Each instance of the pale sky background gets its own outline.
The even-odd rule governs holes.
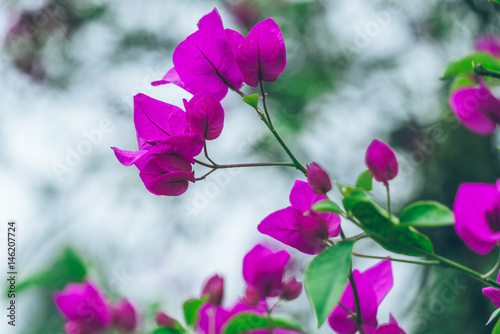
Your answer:
[[[191,96],[174,85],[151,87],[149,83],[160,78],[172,66],[171,53],[160,54],[157,50],[143,53],[136,59],[113,63],[110,59],[118,38],[116,31],[140,28],[163,32],[179,42],[195,30],[197,21],[218,3],[214,1],[103,1],[111,4],[111,12],[119,29],[99,21],[80,30],[67,51],[82,61],[83,66],[73,75],[64,91],[38,84],[12,67],[3,53],[0,63],[1,88],[0,139],[0,221],[4,227],[8,219],[16,219],[19,227],[17,260],[21,279],[51,263],[63,245],[71,245],[95,265],[91,272],[93,280],[106,283],[141,307],[159,301],[165,311],[180,318],[182,301],[199,294],[202,282],[214,273],[224,274],[227,289],[226,304],[231,305],[244,290],[241,268],[243,256],[259,241],[282,247],[286,247],[257,232],[256,225],[267,215],[288,205],[288,195],[295,178],[303,178],[299,172],[275,168],[217,171],[205,181],[191,185],[187,193],[177,198],[154,196],[145,189],[135,167],[124,167],[117,162],[110,147],[137,149],[132,118],[132,96],[140,92],[172,104],[182,106],[182,99]],[[322,113],[297,138],[287,141],[305,164],[313,160],[322,164],[341,182],[352,183],[364,167],[364,151],[373,138],[386,140],[388,131],[396,124],[411,117],[422,120],[433,120],[439,103],[437,91],[443,86],[439,78],[446,62],[471,50],[473,37],[465,29],[463,38],[452,45],[437,46],[431,41],[413,41],[407,23],[409,17],[422,15],[429,8],[424,3],[412,2],[390,7],[382,1],[342,0],[328,8],[329,26],[339,35],[343,43],[359,43],[360,61],[398,53],[398,66],[391,70],[381,70],[364,77],[353,70],[353,80],[347,79],[335,93],[315,101],[314,107]],[[226,122],[222,136],[208,145],[212,156],[218,163],[265,161],[263,157],[249,155],[250,145],[267,131],[249,107],[242,103],[237,95],[230,93],[223,103],[226,113]],[[395,287],[379,309],[379,321],[385,324],[391,311],[409,333],[416,320],[403,313],[416,292],[404,282],[417,282],[418,270],[415,266],[393,263]],[[404,203],[420,180],[417,165],[404,180],[395,181],[392,188],[395,208]],[[314,320],[304,292],[300,299],[285,305],[313,332]],[[20,326],[27,326],[30,312],[34,312],[29,293],[21,298],[18,319]],[[0,3],[0,36],[4,36],[11,22],[11,13]],[[411,105],[394,83],[394,74],[402,78],[411,91]],[[287,247],[301,268],[311,258]],[[236,28],[230,15],[219,6],[226,27]],[[61,176],[53,169],[58,163],[68,165],[68,160],[74,163]],[[48,70],[58,71],[58,57],[47,57]],[[38,7],[39,1],[19,1],[18,8]],[[75,160],[70,154],[80,149],[88,149],[88,154]],[[375,262],[356,260],[355,266],[364,269]],[[385,206],[383,189],[377,185],[375,193]],[[360,31],[374,31],[367,41],[360,39]],[[288,53],[300,52],[300,46],[287,45]],[[369,243],[363,241],[358,248],[372,251]],[[96,135],[90,147],[85,132]],[[9,328],[2,327],[2,333],[17,333]],[[327,324],[320,332],[332,333]],[[107,122],[106,133],[99,125]],[[350,234],[356,230],[345,227]],[[118,110],[127,110],[124,116]]]

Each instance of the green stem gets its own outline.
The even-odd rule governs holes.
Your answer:
[[[500,283],[495,281],[488,277],[485,277],[480,273],[462,265],[453,261],[435,254],[427,253],[422,251],[422,254],[430,258],[437,260],[441,266],[446,267],[452,268],[465,273],[472,277],[485,283],[491,286],[496,288],[500,288]]]
[[[260,79],[259,82],[259,84],[262,96],[263,106],[264,110],[269,126],[270,130],[274,129],[270,115],[268,111],[266,101],[266,97],[267,93],[265,92],[262,79]]]
[[[273,320],[271,316],[273,308],[269,308],[266,300],[266,310],[269,326],[269,333],[272,334],[274,333],[275,326]]]
[[[274,166],[282,166],[295,167],[295,165],[291,162],[275,162],[257,163],[235,164],[227,164],[223,165],[214,163],[213,164],[209,164],[204,162],[197,159],[193,159],[196,163],[209,168],[218,169],[231,168],[252,167]]]
[[[500,72],[486,69],[480,64],[477,65],[473,64],[474,73],[477,75],[482,76],[487,76],[495,78],[500,78]]]
[[[389,183],[386,184],[387,201],[387,208],[389,217],[389,221],[392,221],[391,216],[391,203],[390,194]]]
[[[359,257],[374,259],[387,260],[398,262],[409,263],[413,264],[426,265],[438,265],[441,263],[438,261],[421,261],[417,260],[401,259],[389,257],[375,256],[363,254],[361,254],[353,252],[352,255]]]
[[[295,168],[301,171],[305,176],[307,170],[298,160],[283,140],[274,127],[271,122],[271,118],[267,119],[266,114],[268,115],[267,108],[265,105],[266,115],[259,107],[255,109],[258,114],[260,119],[262,120],[285,151],[288,156],[294,164]],[[248,96],[242,92],[226,82],[229,88],[237,93],[243,97]],[[262,96],[265,96],[265,91]],[[262,88],[263,91],[263,87]]]
[[[354,278],[353,273],[352,266],[352,262],[350,266],[349,276],[348,278],[352,289],[355,303],[355,309],[356,311],[354,319],[360,334],[364,334],[363,329],[362,331],[361,324],[363,323],[362,318],[360,303],[359,296]],[[340,233],[342,240],[346,240],[346,237],[344,233],[342,228],[340,228]]]
[[[484,278],[488,278],[494,274],[496,270],[500,267],[500,253],[499,256],[494,266],[491,270],[481,276]]]

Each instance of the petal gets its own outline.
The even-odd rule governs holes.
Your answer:
[[[222,328],[229,318],[231,314],[226,310],[221,307],[215,307],[207,302],[200,310],[199,315],[199,320],[197,326],[201,333],[206,334],[218,334],[222,333]],[[210,326],[214,326],[211,329]]]
[[[228,92],[228,84],[233,86],[238,89],[242,87],[241,73],[236,63],[235,58],[227,40],[225,29],[215,28],[205,28],[198,31],[189,36],[176,47],[173,56],[174,65],[180,78],[184,83],[188,91],[194,94],[205,90],[214,95],[218,100],[222,100]]]
[[[298,210],[304,213],[305,212],[309,211],[314,203],[320,200],[326,199],[326,196],[321,196],[315,195],[310,186],[306,181],[296,180],[290,194],[290,202],[293,207]]]
[[[283,71],[286,65],[286,51],[282,35],[278,26],[272,19],[268,18],[253,27],[246,38],[241,43],[237,56],[237,62],[244,78],[244,82],[251,86],[256,87],[260,79],[267,82],[275,81]]]
[[[223,25],[222,20],[218,11],[215,7],[213,11],[203,16],[199,21],[197,25],[200,30],[203,29],[223,29]]]
[[[230,29],[226,29],[226,36],[230,47],[232,51],[235,56],[235,58],[237,54],[240,46],[243,42],[245,38],[238,32],[234,30]]]
[[[165,174],[165,172],[173,172],[177,171],[190,172],[192,171],[192,167],[190,163],[184,158],[178,155],[174,154],[160,154],[154,156],[145,164],[141,170],[141,175],[146,176],[149,178],[154,178],[159,176]]]
[[[182,80],[180,78],[174,66],[173,68],[168,71],[161,80],[155,81],[151,83],[154,86],[162,85],[170,83],[172,83],[186,90],[188,90],[186,86]]]
[[[178,135],[170,137],[155,146],[147,152],[147,154],[143,155],[140,160],[145,159],[149,159],[151,156],[159,154],[176,154],[186,159],[191,163],[194,163],[194,157],[198,155],[203,149],[203,144],[197,136],[190,134],[184,135]]]
[[[186,114],[178,107],[154,99],[142,94],[137,94],[134,98],[134,121],[138,137],[140,137],[147,142],[164,140],[171,136],[187,132],[187,123]]]
[[[328,230],[329,236],[330,238],[338,236],[340,233],[340,229],[341,219],[339,215],[334,213],[321,213],[321,214],[328,222]]]
[[[303,214],[290,206],[286,208],[275,212],[266,217],[258,226],[258,231],[271,237],[306,254],[318,254],[325,246],[311,246],[309,242],[305,239],[303,235],[296,225],[297,217]]]
[[[174,196],[178,196],[182,194],[187,191],[189,185],[188,181],[195,182],[194,173],[192,172],[170,172],[156,177],[146,174],[141,171],[140,176],[146,187],[150,192],[156,195]]]
[[[500,239],[500,232],[494,233],[489,226],[486,216],[486,210],[492,210],[499,202],[499,193],[495,185],[467,183],[460,186],[457,193],[453,207],[453,211],[455,216],[455,228],[460,238],[466,243],[468,247],[481,254],[486,254],[492,250]]]
[[[131,151],[125,150],[121,150],[115,147],[111,147],[114,151],[115,155],[119,162],[125,166],[130,166],[136,163],[142,156],[148,152],[147,150]]]
[[[456,115],[459,121],[470,130],[481,135],[486,135],[492,133],[496,128],[496,122],[494,121],[483,112],[482,108],[486,105],[488,109],[497,104],[492,98],[487,90],[481,87],[477,88],[465,87],[453,91],[449,99],[449,103],[452,110]]]
[[[475,41],[474,48],[477,51],[482,51],[490,54],[496,58],[500,58],[500,37],[496,35],[490,34],[485,34],[477,37]]]
[[[103,330],[111,323],[112,319],[111,312],[106,303],[103,297],[97,289],[89,282],[81,283],[69,283],[62,292],[54,292],[54,300],[56,305],[67,320],[73,321],[95,331]]]
[[[494,288],[492,287],[482,288],[482,293],[487,297],[488,297],[493,304],[498,308],[500,308],[500,289]]]
[[[243,275],[247,284],[257,289],[260,293],[262,297],[274,297],[281,294],[282,282],[283,278],[284,268],[290,257],[289,253],[285,251],[273,252],[269,249],[259,244],[254,247],[244,258],[243,263]]]
[[[197,93],[190,101],[189,104],[190,108],[186,109],[189,124],[192,132],[198,135],[201,139],[212,140],[220,136],[223,128],[224,120],[224,111],[219,101],[212,95],[205,92]]]
[[[389,260],[385,260],[380,262],[376,265],[368,269],[361,274],[365,278],[371,283],[376,296],[377,308],[381,302],[392,288],[393,286],[393,279],[391,261]]]
[[[370,281],[361,275],[358,270],[354,270],[353,274],[360,302],[363,324],[377,326],[377,321],[376,317],[377,311],[377,298]],[[353,334],[357,332],[355,321],[351,317],[342,307],[337,305],[330,315],[328,320],[331,328],[340,334]],[[343,305],[355,313],[355,305],[353,292],[350,283],[348,282],[341,298],[340,301]]]

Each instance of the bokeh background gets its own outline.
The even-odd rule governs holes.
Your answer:
[[[5,246],[7,219],[17,219],[17,263],[20,280],[16,329],[1,323],[2,333],[61,333],[62,319],[53,306],[51,292],[86,272],[77,263],[84,262],[88,277],[97,282],[112,299],[125,296],[141,310],[141,334],[152,330],[154,313],[159,308],[180,319],[182,301],[199,295],[203,281],[216,272],[226,277],[226,306],[234,303],[244,290],[241,268],[243,256],[258,242],[285,247],[258,233],[256,226],[267,214],[288,205],[288,194],[294,179],[302,176],[292,169],[269,168],[217,171],[204,181],[191,185],[187,193],[177,198],[153,196],[145,189],[134,167],[123,167],[116,161],[110,146],[136,150],[132,103],[133,96],[140,92],[178,106],[190,95],[173,85],[151,87],[150,82],[160,79],[171,66],[174,47],[196,29],[198,19],[217,6],[226,26],[246,33],[256,22],[271,16],[281,27],[287,48],[288,66],[277,82],[267,84],[269,103],[280,132],[304,164],[314,160],[325,166],[336,180],[352,184],[364,167],[364,151],[374,137],[390,142],[397,149],[402,170],[392,186],[395,211],[416,199],[435,199],[451,207],[458,185],[463,182],[495,182],[498,174],[497,136],[480,137],[467,131],[456,122],[447,105],[449,83],[439,79],[447,62],[472,52],[474,38],[481,33],[496,33],[499,29],[499,8],[485,0],[373,1],[359,0],[226,0],[222,1],[182,0],[118,1],[104,0],[1,0],[0,5],[0,109],[0,214],[2,242]],[[394,263],[395,286],[379,310],[379,322],[386,322],[391,311],[408,333],[490,333],[492,328],[483,326],[494,308],[480,292],[481,285],[454,271]],[[285,155],[250,108],[232,93],[222,102],[227,114],[223,136],[208,145],[213,159],[220,163],[285,161]],[[431,236],[437,253],[486,272],[494,263],[497,255],[479,256],[466,248],[450,227],[423,231]],[[318,330],[304,292],[301,298],[282,307],[282,311],[294,314],[311,333],[332,333],[327,325]],[[287,248],[294,256],[290,271],[301,278],[309,257]],[[358,251],[387,255],[386,251],[367,241],[357,245]],[[355,259],[355,266],[364,270],[375,262]],[[383,188],[375,186],[374,195],[385,204]],[[356,229],[346,227],[348,235]]]

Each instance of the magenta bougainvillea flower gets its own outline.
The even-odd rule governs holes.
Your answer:
[[[321,166],[317,162],[313,162],[307,166],[307,180],[314,194],[319,195],[324,195],[329,192],[332,188],[331,180],[327,171]]]
[[[286,65],[286,50],[281,32],[277,24],[270,18],[256,24],[250,31],[246,38],[234,30],[224,29],[223,24],[217,9],[214,10],[200,19],[197,31],[189,36],[176,47],[173,56],[174,68],[168,71],[161,80],[153,82],[154,86],[170,83],[175,84],[193,94],[206,90],[220,101],[226,96],[228,88],[239,89],[244,82],[251,86],[256,87],[260,80],[271,82],[276,80],[283,71]]]
[[[265,246],[258,244],[249,252],[245,256],[243,262],[243,276],[246,283],[258,296],[259,300],[268,297],[275,297],[280,296],[283,292],[283,279],[285,266],[291,256],[287,251],[283,250],[275,253]]]
[[[496,35],[490,34],[485,34],[477,37],[475,41],[474,48],[477,51],[485,52],[490,54],[496,58],[500,58],[500,37]]]
[[[395,318],[391,315],[390,314],[390,319],[389,323],[379,326],[379,327],[367,325],[362,326],[365,333],[366,334],[406,334],[404,330],[400,328]]]
[[[176,84],[193,94],[200,92],[205,90],[214,95],[218,100],[222,100],[228,92],[228,85],[238,89],[242,86],[241,73],[232,50],[229,44],[223,24],[217,9],[213,11],[201,18],[198,24],[199,30],[189,36],[182,42],[178,45],[173,54],[174,70],[169,70],[162,80],[152,83],[156,85],[170,83]]]
[[[54,293],[53,297],[57,307],[62,314],[66,321],[64,328],[67,334],[79,333],[83,334],[98,333],[107,329],[111,326],[113,320],[112,316],[112,312],[110,308],[106,303],[104,295],[96,289],[92,283],[86,281],[82,283],[69,283],[63,291]]]
[[[467,183],[460,186],[457,192],[453,208],[455,219],[455,228],[460,238],[465,242],[468,247],[481,254],[487,254],[500,243],[500,181],[496,185]]]
[[[192,167],[189,161],[182,157],[176,154],[159,154],[153,156],[140,170],[140,177],[147,189],[152,193],[158,195],[176,196],[180,195],[186,191],[190,182],[195,182],[194,172],[192,171]]]
[[[500,308],[500,289],[492,287],[487,287],[482,289],[482,293],[487,297],[488,297],[493,304],[498,308]],[[500,271],[497,278],[497,282],[500,282]]]
[[[452,110],[462,124],[470,130],[481,135],[486,135],[494,132],[498,124],[500,124],[500,100],[495,97],[490,91],[482,79],[478,87],[462,87],[452,92],[449,99],[449,103]]]
[[[260,80],[268,82],[272,82],[276,80],[283,71],[286,65],[286,53],[284,41],[279,26],[271,19],[269,18],[253,26],[246,38],[239,38],[232,32],[232,37],[238,46],[235,53],[237,63],[240,69],[245,83],[253,87],[257,86]]]
[[[114,327],[120,332],[126,333],[130,333],[134,331],[137,327],[138,321],[138,317],[135,309],[131,303],[126,299],[122,299],[112,308],[113,312],[113,319]]]
[[[386,186],[388,186],[388,182],[397,176],[398,172],[398,164],[394,150],[387,144],[379,140],[375,139],[371,143],[366,151],[365,160],[366,165],[372,174],[376,181],[382,182]]]
[[[290,200],[291,206],[273,213],[266,217],[258,226],[258,230],[262,233],[270,236],[298,250],[307,254],[317,254],[326,247],[325,242],[328,239],[339,235],[340,231],[340,218],[337,214],[329,213],[319,213],[312,210],[312,205],[318,201],[326,199],[324,195],[316,196],[308,183],[297,179],[290,194]]]
[[[363,323],[368,326],[377,326],[377,311],[381,302],[392,288],[393,284],[391,261],[385,260],[362,272],[355,270],[353,272],[354,280],[358,293]],[[357,330],[355,322],[346,310],[341,307],[338,304],[328,318],[331,328],[340,334],[354,334]],[[349,281],[339,301],[352,312],[356,312],[355,302],[352,288]]]
[[[209,301],[212,305],[219,306],[222,304],[224,293],[224,281],[223,277],[218,275],[214,275],[205,283],[202,289],[202,296],[209,295]]]
[[[186,191],[190,182],[196,182],[191,164],[194,164],[194,158],[202,151],[204,141],[215,139],[220,135],[223,128],[224,112],[218,100],[204,90],[195,95],[188,101],[184,101],[186,112],[175,106],[151,98],[143,94],[139,94],[134,97],[134,116],[139,150],[135,151],[122,150],[112,147],[118,160],[125,166],[135,165],[140,171],[140,177],[149,191],[157,195],[178,196]]]

